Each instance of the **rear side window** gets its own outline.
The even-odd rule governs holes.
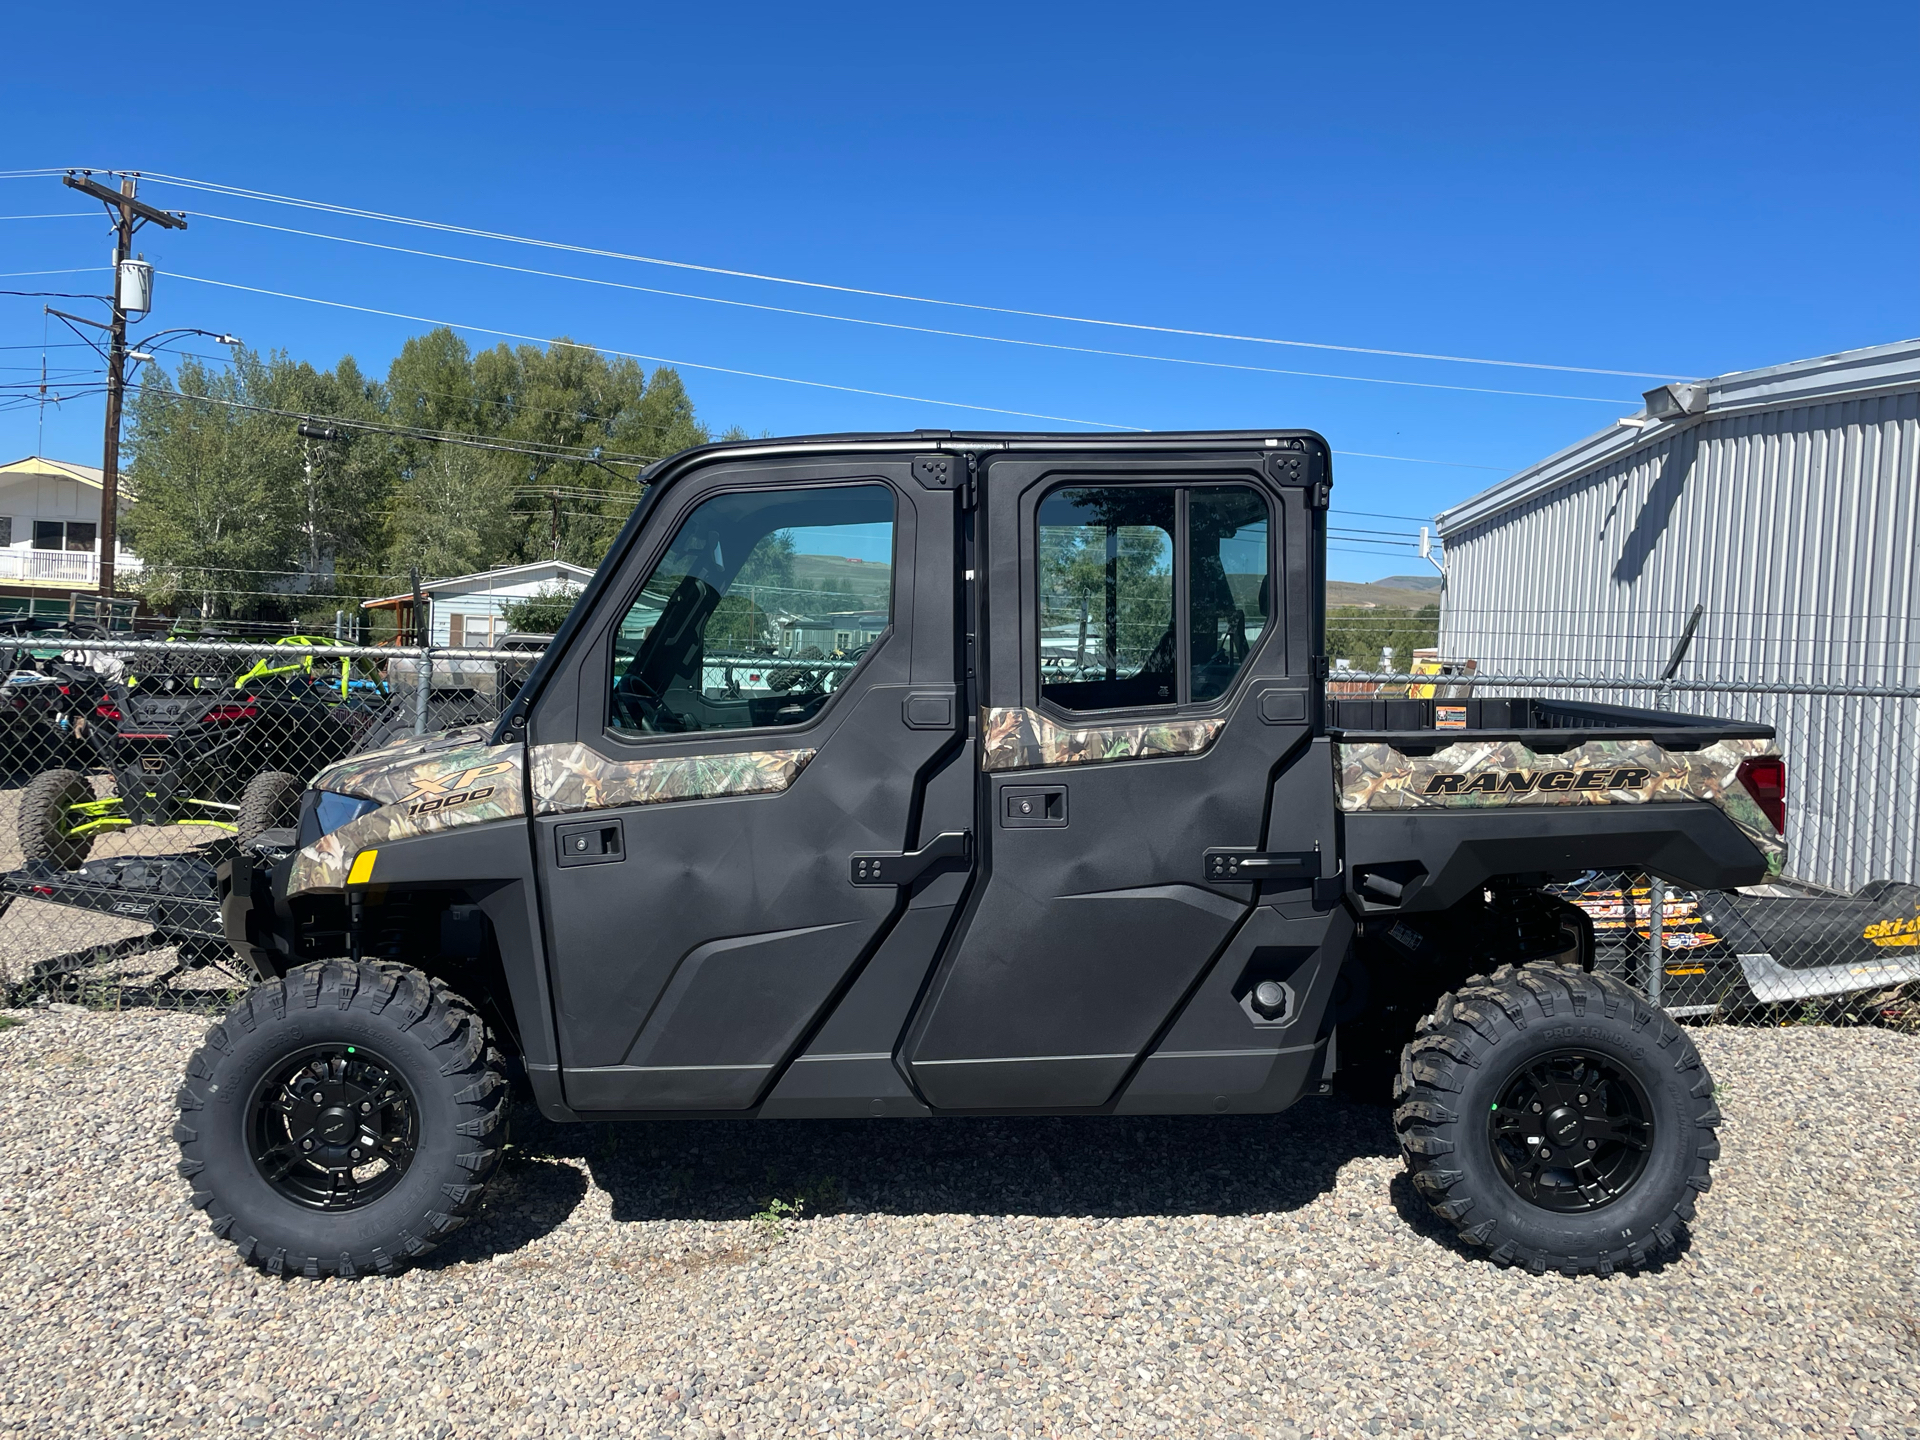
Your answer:
[[[1039,506],[1040,650],[1043,695],[1069,709],[1088,710],[1176,703],[1173,566],[1176,524],[1176,492],[1169,488],[1105,487],[1054,491]]]
[[[677,733],[794,725],[814,717],[892,622],[894,498],[887,486],[854,485],[725,494],[706,501],[689,513],[624,617],[614,638],[608,726],[631,733]]]
[[[1270,614],[1269,531],[1267,504],[1257,492],[1243,487],[1209,487],[1187,491],[1190,700],[1209,700],[1226,693],[1264,629]]]
[[[1076,712],[1212,701],[1228,691],[1272,617],[1268,504],[1259,492],[1244,486],[1193,487],[1124,485],[1060,489],[1043,496],[1037,515],[1040,692],[1045,700]]]

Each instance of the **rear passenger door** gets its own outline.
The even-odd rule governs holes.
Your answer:
[[[1272,777],[1309,739],[1313,551],[1306,507],[1312,473],[1297,450],[1277,456],[999,457],[984,466],[985,600],[979,863],[970,903],[902,1051],[917,1087],[939,1109],[1067,1109],[1107,1104],[1250,907],[1255,892],[1206,858],[1213,848],[1261,849]],[[1311,857],[1296,878],[1309,886],[1321,865]]]

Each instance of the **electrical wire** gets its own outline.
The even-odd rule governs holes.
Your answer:
[[[1591,367],[1502,360],[1435,353],[1285,339],[1096,318],[936,298],[780,276],[527,237],[399,215],[156,172],[144,172],[143,178],[197,191],[470,237],[729,277],[913,303],[1129,330],[1398,358],[1670,381],[1696,377]]]
[[[1516,397],[1588,402],[1616,406],[1635,403],[1615,397],[1582,396],[1317,372],[1106,349],[944,329],[753,302],[569,274],[269,224],[195,210],[195,217],[309,238],[314,238],[401,254],[652,295],[691,300],[744,309],[937,336],[1104,357],[1118,358],[1302,378],[1310,378]]]
[[[170,277],[223,288],[418,323],[525,341],[530,343],[587,350],[681,368],[706,371],[852,394],[1104,429],[1145,433],[1145,427],[1122,425],[837,384],[590,345],[364,306],[190,275],[169,270]]]
[[[440,443],[452,443],[573,463],[597,460],[604,463],[644,466],[661,457],[606,452],[602,447],[568,446],[538,442],[515,443],[464,432],[435,431],[422,427],[405,427],[347,417],[320,415],[313,412],[273,407],[208,395],[193,395],[168,387],[132,382],[126,388],[177,400],[211,403],[238,409],[308,421],[320,421],[356,429]],[[584,453],[591,449],[602,449],[598,456]]]
[[[50,275],[93,273],[111,268],[106,266],[88,266],[14,272],[0,272],[0,278],[23,278]],[[76,298],[102,298],[104,297],[84,296]]]

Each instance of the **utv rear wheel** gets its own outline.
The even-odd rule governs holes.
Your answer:
[[[76,819],[74,807],[95,801],[95,795],[85,776],[72,769],[46,771],[36,776],[21,792],[17,821],[19,846],[24,860],[48,862],[64,869],[75,869],[88,858],[93,836],[72,834]]]
[[[1710,1164],[1719,1155],[1712,1081],[1687,1033],[1621,981],[1565,965],[1531,964],[1476,977],[1438,1003],[1404,1051],[1396,1088],[1396,1126],[1414,1186],[1436,1214],[1497,1263],[1575,1274],[1637,1268],[1674,1251],[1681,1226],[1695,1214],[1695,1196],[1711,1187]]]
[[[293,828],[298,823],[300,799],[305,786],[295,775],[280,771],[266,771],[254,776],[247,784],[240,799],[236,821],[236,839],[243,848],[268,830]]]
[[[410,967],[332,962],[304,965],[255,989],[208,1031],[177,1095],[180,1114],[174,1130],[194,1206],[206,1211],[215,1233],[235,1243],[244,1258],[272,1273],[291,1271],[313,1277],[391,1273],[429,1250],[475,1215],[504,1145],[509,1090],[500,1056],[488,1045],[482,1022],[468,1003]]]

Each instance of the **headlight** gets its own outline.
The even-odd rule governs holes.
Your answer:
[[[339,829],[351,821],[382,807],[380,801],[319,790],[298,839],[303,847]]]

